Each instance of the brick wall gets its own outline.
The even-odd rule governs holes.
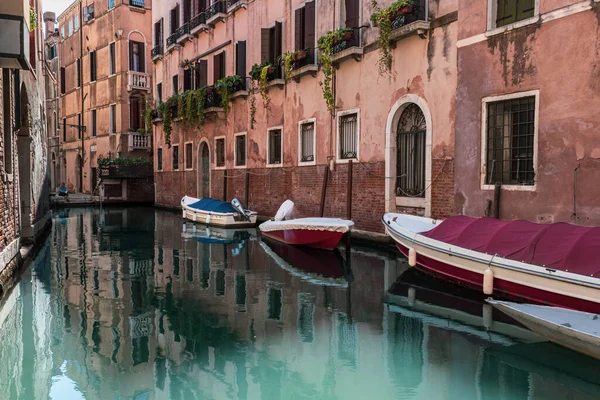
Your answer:
[[[446,218],[454,214],[454,159],[434,159],[432,161],[432,185],[431,189],[432,193],[432,201],[431,210],[432,218]]]
[[[154,187],[153,178],[143,178],[141,179],[129,179],[127,183],[127,195],[128,201],[137,202],[154,202]]]

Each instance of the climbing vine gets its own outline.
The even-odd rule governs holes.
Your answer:
[[[334,70],[331,58],[333,47],[340,42],[345,39],[352,33],[352,29],[348,28],[344,28],[333,31],[331,31],[319,38],[318,45],[320,52],[320,59],[323,75],[323,80],[318,83],[322,89],[324,98],[328,109],[332,114],[336,108],[335,100],[332,89],[332,78]]]
[[[145,105],[143,114],[145,129],[146,133],[152,132],[152,121],[154,112],[155,112],[154,108],[154,104],[153,99],[149,97],[145,99]]]
[[[250,125],[251,129],[254,129],[254,126],[256,122],[255,116],[256,114],[256,99],[255,95],[256,89],[254,82],[254,80],[251,80],[250,83],[249,91],[250,99],[249,97],[250,117]]]
[[[268,87],[269,75],[274,72],[274,66],[267,62],[260,64],[254,64],[250,72],[250,76],[253,82],[257,82],[258,86],[258,91],[260,94],[263,101],[264,108],[267,110],[270,109],[270,102],[271,100],[268,91]]]
[[[227,120],[228,114],[230,108],[231,96],[234,91],[234,88],[242,84],[242,78],[236,74],[232,76],[228,76],[217,81],[214,87],[218,90],[220,97],[220,104],[224,111],[225,115],[225,119]]]
[[[30,25],[30,31],[34,31],[38,26],[38,18],[36,13],[33,7],[30,7],[29,9]]]

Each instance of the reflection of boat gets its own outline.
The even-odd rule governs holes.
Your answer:
[[[528,304],[522,304],[488,299],[489,303],[497,309],[510,316],[533,331],[553,342],[581,353],[600,359],[600,317],[595,314],[561,308]]]
[[[600,241],[600,228],[591,228],[565,224],[540,225],[524,221],[504,221],[488,218],[474,218],[463,216],[452,217],[440,223],[428,218],[389,213],[384,215],[383,222],[389,235],[395,240],[400,251],[409,258],[409,263],[429,272],[461,284],[501,296],[522,299],[528,302],[547,304],[588,311],[600,310],[600,267],[594,253]]]
[[[203,225],[192,224],[188,225],[184,224],[183,227],[182,237],[189,239],[194,239],[201,243],[212,244],[229,244],[236,243],[257,238],[257,230],[254,228],[233,228],[211,227]]]
[[[188,196],[184,196],[181,201],[182,212],[185,219],[196,222],[212,225],[228,227],[252,226],[256,225],[257,213],[249,210],[244,210],[239,202],[235,199],[230,203],[209,198],[200,199]]]
[[[269,240],[268,244],[264,241],[259,242],[261,246],[268,255],[283,269],[292,275],[297,276],[306,281],[321,286],[328,286],[347,287],[348,283],[344,276],[342,266],[342,259],[338,252],[334,252],[317,249],[303,248],[286,245],[276,241]]]
[[[477,330],[482,333],[491,332],[516,338],[522,341],[531,342],[537,342],[543,339],[521,326],[518,322],[498,311],[494,312],[491,306],[483,301],[483,297],[479,293],[466,289],[457,292],[454,287],[442,282],[426,277],[418,271],[412,269],[404,272],[383,299],[386,303],[398,306],[405,310],[426,314],[445,320],[453,320],[470,327],[467,332],[471,333]]]

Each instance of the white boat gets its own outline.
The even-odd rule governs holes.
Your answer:
[[[234,198],[230,204],[226,202],[209,198],[200,199],[188,196],[184,196],[181,201],[182,212],[183,218],[194,222],[223,227],[250,227],[256,225],[257,213],[253,211],[243,209],[240,202]]]
[[[250,228],[226,228],[213,226],[209,226],[197,224],[183,224],[182,234],[181,236],[186,239],[193,239],[201,243],[210,244],[233,244],[249,240],[254,240],[258,238],[257,230],[254,227]]]
[[[511,317],[534,332],[557,344],[600,360],[600,318],[598,314],[578,311],[555,307],[499,301],[488,299],[489,303],[497,309]]]
[[[544,225],[523,221],[504,221],[488,218],[474,218],[463,216],[452,217],[443,221],[402,214],[387,213],[382,217],[387,233],[396,243],[398,248],[408,259],[409,264],[425,272],[439,276],[446,280],[482,291],[486,294],[521,300],[530,303],[544,304],[592,312],[600,312],[600,262],[595,254],[600,248],[600,228],[583,227],[564,223]]]

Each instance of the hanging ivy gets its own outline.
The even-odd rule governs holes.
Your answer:
[[[170,149],[171,145],[170,137],[172,130],[172,114],[169,100],[166,101],[160,104],[158,109],[160,118],[162,119],[163,125],[163,130],[165,137],[165,143]]]
[[[266,110],[270,109],[270,102],[271,100],[268,91],[268,80],[269,74],[274,72],[274,66],[267,62],[260,64],[254,64],[250,72],[250,76],[252,80],[258,82],[258,90],[261,96],[263,101],[263,105]]]
[[[200,127],[204,125],[205,121],[205,113],[204,113],[206,101],[206,93],[205,88],[201,88],[194,91],[194,96],[196,108],[197,124]]]
[[[29,8],[30,26],[30,31],[34,31],[38,26],[38,18],[36,13],[33,7],[31,7]]]
[[[146,133],[151,133],[152,131],[152,125],[153,113],[155,112],[154,107],[154,102],[151,97],[149,97],[144,99],[144,110],[143,114],[145,129]]]
[[[221,106],[224,110],[225,115],[225,119],[227,120],[230,107],[231,97],[235,87],[242,84],[242,78],[237,75],[233,75],[221,79],[216,82],[215,87],[219,92],[221,103],[220,101]]]
[[[255,96],[256,88],[253,80],[250,81],[249,93],[250,97],[249,96],[250,118],[250,125],[251,129],[254,129],[254,126],[256,122],[255,116],[256,114],[256,98]]]
[[[333,65],[331,58],[333,47],[344,39],[352,29],[348,28],[344,28],[329,32],[319,38],[318,43],[320,54],[320,61],[323,73],[323,80],[318,83],[322,89],[324,98],[330,113],[334,112],[336,108],[335,100],[332,89],[332,79],[334,71]]]

